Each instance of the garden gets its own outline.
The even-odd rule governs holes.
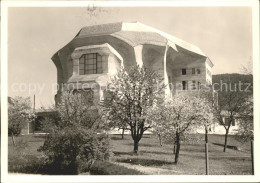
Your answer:
[[[63,92],[60,102],[51,110],[55,111],[43,121],[42,126],[43,134],[21,135],[22,122],[33,122],[36,115],[30,107],[30,99],[19,97],[15,98],[9,103],[8,110],[9,119],[8,124],[9,145],[8,162],[8,169],[10,173],[44,174],[53,175],[76,175],[80,174],[89,175],[152,175],[156,174],[165,175],[236,175],[253,174],[252,164],[253,160],[250,143],[253,139],[253,105],[251,92],[231,91],[219,92],[217,101],[211,91],[202,90],[178,93],[171,97],[165,95],[165,84],[159,74],[144,67],[135,66],[128,72],[122,68],[112,80],[112,87],[104,93],[104,99],[97,104],[93,99],[92,92],[81,90]],[[221,135],[211,134],[211,126],[217,123],[223,126],[225,134]],[[228,131],[236,118],[239,122],[239,129],[236,135],[230,135]],[[121,129],[122,134],[118,135],[110,132],[114,129]],[[203,129],[204,133],[198,134],[197,129]]]
[[[92,165],[91,169],[78,173],[81,175],[88,175],[91,173],[97,175],[143,175],[141,174],[150,175],[205,175],[205,154],[203,140],[199,140],[195,142],[188,142],[184,144],[180,152],[180,160],[178,165],[173,164],[174,158],[173,149],[171,144],[164,144],[160,146],[158,138],[154,135],[144,135],[140,144],[140,151],[138,155],[135,155],[132,150],[133,143],[130,135],[125,135],[124,139],[121,138],[121,135],[115,134],[110,136],[111,140],[110,146],[113,156],[107,164],[103,162],[98,161]],[[229,144],[235,146],[240,147],[241,150],[229,149],[224,154],[222,146],[214,144],[223,144],[224,135],[209,135],[209,173],[212,175],[251,175],[250,142],[242,143],[236,140],[235,136],[231,136],[229,140]],[[10,137],[9,141],[8,165],[10,173],[45,174],[48,174],[48,171],[43,169],[44,161],[44,154],[36,150],[43,144],[46,137],[42,135],[17,136],[17,141],[21,146],[14,147]],[[203,138],[201,134],[197,134],[197,139]]]

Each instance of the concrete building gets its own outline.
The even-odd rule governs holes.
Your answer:
[[[211,71],[213,64],[207,56],[198,47],[184,41],[173,36],[138,22],[130,23],[119,22],[113,23],[83,27],[74,38],[66,45],[54,54],[52,59],[57,68],[57,79],[59,87],[54,101],[58,102],[63,89],[67,90],[76,89],[84,89],[92,93],[94,101],[97,102],[104,98],[104,88],[110,81],[110,77],[117,73],[117,69],[123,66],[126,70],[132,66],[137,65],[149,67],[161,74],[167,86],[165,90],[165,95],[172,95],[178,90],[196,89],[202,85],[210,85],[212,81]],[[92,86],[95,86],[95,93]]]

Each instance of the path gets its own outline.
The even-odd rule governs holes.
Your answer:
[[[114,162],[113,163],[118,165],[123,166],[130,169],[134,169],[141,172],[145,174],[152,175],[177,175],[175,174],[179,175],[183,173],[182,172],[174,170],[165,169],[156,167],[148,167],[140,165],[133,165],[128,163]]]

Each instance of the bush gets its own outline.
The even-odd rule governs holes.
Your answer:
[[[87,169],[93,160],[104,160],[108,159],[110,153],[109,150],[109,141],[107,135],[101,134],[96,134],[90,131],[83,128],[71,127],[66,127],[55,133],[52,133],[48,135],[44,144],[39,150],[44,152],[48,159],[51,170],[50,174],[77,174],[83,169]]]
[[[100,133],[103,129],[104,124],[99,115],[97,108],[90,103],[84,96],[79,93],[74,94],[70,93],[63,93],[61,100],[56,109],[57,113],[44,128],[49,134],[46,139],[43,146],[39,150],[44,152],[44,153],[48,158],[48,166],[50,170],[50,174],[68,174],[72,175],[77,174],[83,170],[87,170],[89,165],[95,160],[107,160],[110,154],[109,149],[109,140],[108,135]]]
[[[143,173],[136,170],[127,168],[119,165],[116,165],[106,161],[95,161],[93,165],[91,166],[90,170],[90,174],[95,175],[144,175]]]

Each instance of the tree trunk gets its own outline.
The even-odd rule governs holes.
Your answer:
[[[121,138],[124,139],[124,133],[125,129],[123,127],[122,131]]]
[[[141,127],[135,128],[137,127],[131,127],[131,134],[132,138],[134,141],[134,153],[137,154],[138,154],[138,150],[139,142],[142,138],[143,134],[145,130],[144,131],[142,124]]]
[[[177,131],[176,133],[176,147],[175,158],[175,162],[173,163],[177,164],[178,162],[180,147],[180,135]]]
[[[176,141],[174,139],[173,150],[173,154],[177,153],[176,152]]]
[[[251,161],[252,171],[252,175],[254,175],[254,141],[255,140],[251,139]]]
[[[134,153],[137,154],[138,154],[138,145],[139,141],[138,140],[134,140]]]
[[[208,130],[206,126],[205,129],[205,143],[208,143]]]
[[[208,143],[205,143],[205,156],[206,170],[206,175],[209,175],[209,166],[208,153]]]
[[[229,130],[228,128],[226,131],[225,137],[224,148],[223,152],[226,152],[227,145],[227,141]]]
[[[15,139],[13,133],[12,134],[12,141],[14,146],[16,146]]]
[[[161,134],[158,134],[160,146],[162,146],[162,139]]]
[[[209,175],[209,168],[208,153],[208,130],[206,126],[205,127],[205,156],[206,170],[206,175]]]

